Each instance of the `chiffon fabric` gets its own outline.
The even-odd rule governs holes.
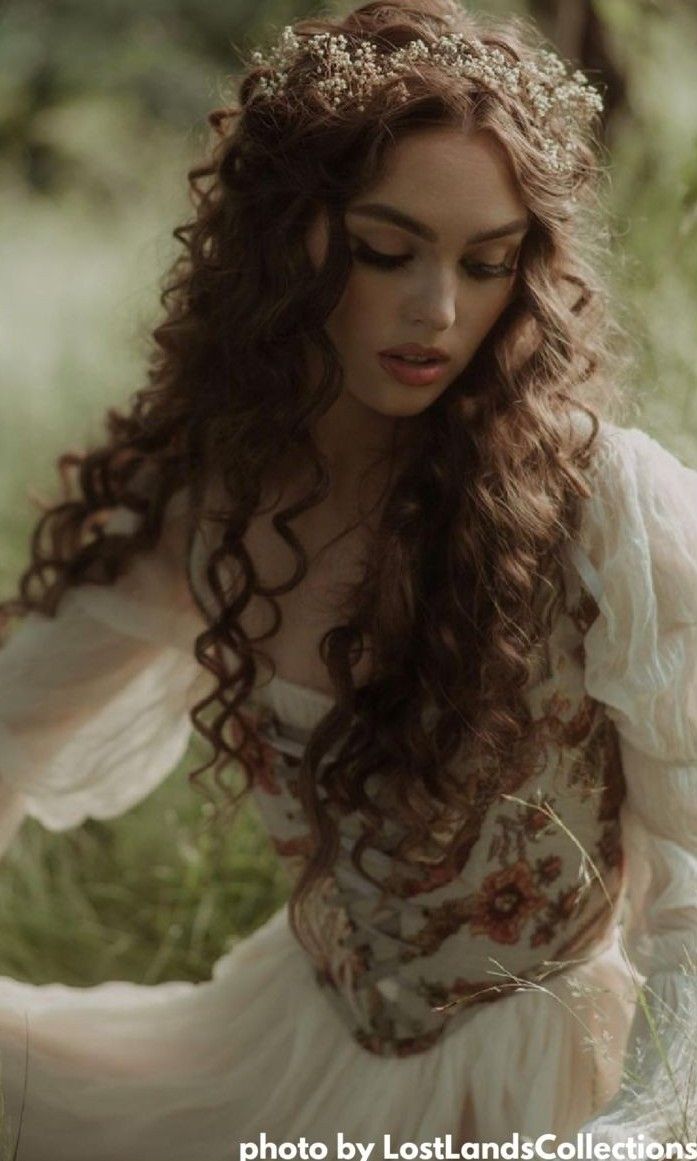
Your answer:
[[[153,985],[110,982],[95,987],[35,986],[0,977],[0,1064],[6,1116],[16,1127],[24,1100],[19,1161],[232,1161],[243,1142],[317,1141],[337,1157],[337,1136],[374,1145],[370,1158],[383,1158],[386,1133],[394,1149],[404,1141],[509,1141],[515,1132],[534,1138],[549,1131],[564,1139],[590,1128],[596,1140],[697,1138],[693,1111],[697,1026],[697,475],[645,432],[604,423],[579,537],[568,557],[601,609],[584,638],[584,684],[590,697],[604,704],[618,734],[627,794],[620,813],[627,885],[621,917],[588,961],[552,976],[542,989],[521,989],[495,1002],[476,1006],[459,1029],[422,1052],[400,1057],[376,1056],[357,1043],[315,979],[311,962],[290,929],[286,907],[215,963],[210,980]],[[140,557],[113,587],[85,585],[67,592],[54,619],[30,613],[0,651],[0,841],[4,850],[27,814],[54,831],[121,814],[148,795],[183,756],[190,734],[189,709],[212,687],[193,654],[193,640],[205,624],[187,589],[184,554],[185,496],[172,501],[165,533],[156,551]],[[310,729],[327,707],[324,695],[276,678],[257,692],[283,721]],[[649,1005],[637,1004],[637,986],[644,978]]]

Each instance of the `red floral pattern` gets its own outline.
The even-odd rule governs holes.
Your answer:
[[[462,776],[472,803],[464,861],[456,871],[437,861],[438,844],[407,845],[405,834],[399,843],[371,849],[382,856],[382,874],[366,867],[381,885],[381,893],[353,867],[345,840],[334,871],[313,886],[303,907],[303,927],[310,934],[317,982],[365,1050],[378,1054],[402,1056],[426,1050],[474,1004],[497,1001],[523,980],[534,981],[564,968],[564,961],[592,955],[615,917],[624,874],[619,813],[625,791],[617,733],[603,706],[585,694],[582,638],[599,610],[573,573],[566,604],[550,637],[543,675],[528,691],[538,746],[528,765],[512,763],[498,784],[485,771],[463,767]],[[283,724],[264,707],[256,720],[263,760],[254,773],[255,798],[275,848],[295,880],[311,852],[311,834],[299,800],[296,775],[297,757],[283,756]],[[355,814],[337,818],[343,839],[357,840],[363,820]],[[433,836],[457,823],[434,804]],[[590,868],[600,870],[602,884]]]
[[[545,897],[537,891],[531,869],[526,862],[520,860],[513,865],[490,875],[485,879],[476,897],[469,925],[471,934],[484,934],[497,943],[518,943],[523,926],[529,917],[545,906]]]

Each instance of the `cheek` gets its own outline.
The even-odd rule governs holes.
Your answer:
[[[512,289],[507,285],[504,289],[494,288],[481,292],[473,305],[470,317],[475,326],[476,331],[483,334],[489,331],[510,303],[512,296]]]

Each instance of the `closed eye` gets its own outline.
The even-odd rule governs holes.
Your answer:
[[[355,258],[361,263],[386,270],[393,270],[403,266],[411,260],[414,255],[389,255],[373,249],[363,242],[357,242],[352,252]],[[463,267],[472,278],[484,280],[489,278],[508,277],[516,272],[517,267],[504,264],[491,264],[468,262],[463,262]]]

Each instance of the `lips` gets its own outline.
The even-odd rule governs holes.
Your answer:
[[[430,385],[445,377],[447,364],[443,359],[420,363],[411,362],[397,355],[387,354],[379,354],[378,359],[384,370],[388,372],[392,378],[401,384],[416,387]]]
[[[443,362],[449,361],[449,357],[445,351],[435,347],[426,347],[414,343],[410,343],[387,349],[379,352],[380,356],[394,357],[411,356]]]

